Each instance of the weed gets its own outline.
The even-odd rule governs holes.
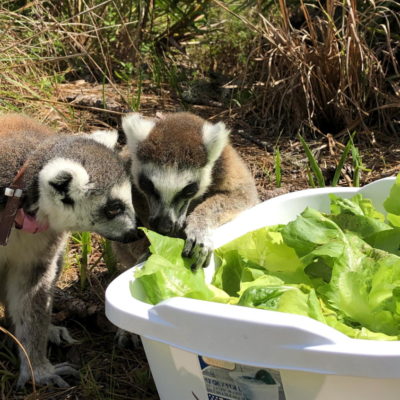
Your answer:
[[[353,137],[352,137],[348,140],[351,144],[351,149],[353,168],[353,186],[358,187],[360,186],[360,181],[361,173],[362,171],[366,172],[370,172],[370,169],[367,169],[364,165],[362,161],[362,157],[359,150],[354,144]]]
[[[109,271],[113,274],[117,271],[117,260],[112,250],[111,242],[107,239],[102,238],[100,242],[102,251],[102,256],[106,266]]]
[[[274,151],[274,161],[275,181],[275,186],[278,188],[282,187],[281,186],[282,170],[281,165],[281,156],[280,152],[279,147],[276,147]]]
[[[22,343],[10,332],[6,329],[0,326],[0,331],[10,338],[18,347],[28,363],[29,371],[31,375],[32,385],[32,391],[33,389],[32,397],[37,399],[36,390],[36,386],[35,379],[31,362],[26,350]],[[16,356],[10,351],[6,349],[0,352],[2,359],[10,361],[13,365],[18,364]],[[11,380],[15,378],[14,374],[6,372],[0,380],[0,386],[2,393],[7,385],[8,386]],[[0,369],[0,373],[2,372]]]
[[[333,186],[337,186],[338,182],[339,182],[340,176],[346,161],[349,153],[352,147],[354,146],[353,141],[354,133],[350,138],[347,143],[344,149],[337,166],[335,170],[335,172],[331,185]]]
[[[80,282],[81,290],[85,288],[87,282],[89,257],[91,253],[92,249],[91,240],[91,232],[82,232],[80,233],[74,233],[72,236],[72,242],[79,246],[79,252],[76,256],[76,261],[80,271]]]
[[[303,137],[299,134],[298,136],[301,143],[306,154],[311,170],[315,177],[317,181],[318,186],[321,187],[325,187],[325,180],[321,169],[311,150],[306,142]],[[309,175],[309,180],[312,187],[316,186],[313,178],[312,175]]]

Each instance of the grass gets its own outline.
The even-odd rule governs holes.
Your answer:
[[[281,158],[281,154],[279,148],[280,147],[276,147],[274,151],[274,164],[275,180],[275,184],[276,188],[280,188],[282,183],[282,173]]]
[[[258,47],[254,48],[248,67],[244,70],[242,89],[252,93],[250,100],[241,110],[244,117],[254,116],[256,124],[277,136],[281,130],[293,136],[299,129],[306,126],[311,135],[331,134],[336,135],[356,129],[370,138],[398,134],[399,126],[396,115],[400,106],[397,87],[399,80],[399,62],[395,55],[397,51],[397,39],[400,28],[400,21],[398,17],[399,5],[394,2],[376,1],[357,2],[353,1],[343,2],[329,0],[325,2],[290,2],[280,1],[275,14],[260,15],[257,26],[248,23],[248,29],[252,29],[258,36]]]
[[[10,365],[13,366],[12,370],[16,371],[19,363],[17,354],[5,346],[0,347],[0,398],[5,399],[10,398],[12,393],[12,384],[16,381],[17,377],[15,373],[10,369]]]
[[[325,187],[326,185],[337,186],[342,175],[346,164],[350,155],[351,155],[352,176],[351,186],[359,187],[361,179],[361,172],[370,172],[372,171],[364,166],[360,151],[354,143],[355,132],[349,137],[347,144],[344,147],[343,151],[335,168],[333,177],[331,181],[327,181],[319,163],[309,146],[303,137],[299,133],[299,139],[307,158],[309,168],[308,168],[307,172],[309,183],[311,187]]]
[[[311,150],[306,142],[303,137],[299,134],[299,139],[302,145],[307,157],[310,167],[312,173],[313,173],[314,177],[310,174],[309,175],[310,182],[311,186],[316,187],[314,179],[315,178],[319,187],[325,187],[325,180],[321,169]]]
[[[91,240],[91,232],[79,232],[81,233],[76,233],[72,235],[72,239],[73,243],[78,245],[79,250],[79,254],[76,255],[76,262],[79,267],[80,275],[80,279],[81,289],[83,290],[87,283],[89,257],[92,251]]]
[[[267,128],[276,137],[283,131],[294,137],[299,128],[307,127],[310,134],[339,134],[357,129],[360,134],[368,133],[371,141],[382,135],[398,134],[400,124],[396,116],[399,108],[398,87],[400,72],[396,44],[400,35],[399,4],[391,1],[342,2],[330,0],[324,3],[288,1],[270,2],[221,2],[217,0],[148,2],[128,0],[71,0],[67,2],[51,3],[40,0],[12,8],[0,7],[0,23],[5,33],[0,49],[0,81],[1,109],[37,108],[37,102],[44,99],[51,100],[59,81],[83,77],[111,86],[129,109],[138,110],[142,101],[142,81],[151,80],[160,90],[165,83],[183,103],[182,82],[206,78],[211,74],[223,76],[224,82],[235,88],[230,95],[232,109],[246,119],[251,117],[256,127]],[[117,83],[125,82],[131,88],[126,93]],[[55,103],[47,103],[49,109],[60,107]]]
[[[344,167],[347,158],[350,151],[354,146],[354,144],[353,140],[354,134],[353,134],[348,141],[339,160],[337,167],[336,166],[334,177],[333,177],[331,185],[333,186],[337,186],[339,182],[340,176]]]
[[[106,267],[110,272],[111,274],[115,274],[117,271],[117,260],[112,250],[111,242],[107,239],[100,239],[102,257],[105,263]]]

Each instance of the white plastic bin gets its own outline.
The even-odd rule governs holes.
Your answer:
[[[130,294],[134,279],[133,268],[118,276],[109,286],[106,293],[106,315],[116,326],[141,336],[152,373],[161,399],[166,400],[255,400],[261,398],[246,392],[233,377],[240,375],[255,376],[257,371],[264,370],[272,375],[279,388],[279,400],[336,400],[340,399],[363,400],[400,400],[400,342],[384,342],[352,339],[326,325],[303,316],[183,298],[172,298],[153,306],[140,301]],[[378,210],[384,212],[382,204],[394,182],[394,178],[384,178],[361,188],[332,188],[310,189],[283,195],[269,200],[243,213],[235,219],[215,231],[214,244],[218,247],[248,232],[264,226],[290,222],[308,206],[329,212],[329,192],[348,198],[359,192],[373,201]],[[215,268],[212,262],[205,272],[210,280]],[[271,395],[265,394],[264,400],[276,400],[276,387]],[[262,390],[262,383],[257,386]]]

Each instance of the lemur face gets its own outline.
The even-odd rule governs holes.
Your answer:
[[[172,236],[178,235],[184,226],[187,214],[191,201],[204,195],[211,184],[213,168],[227,142],[229,132],[223,123],[213,124],[207,122],[200,118],[188,113],[177,113],[168,115],[158,120],[151,120],[143,118],[140,114],[131,114],[123,119],[123,127],[131,154],[132,164],[132,173],[136,185],[144,194],[147,200],[149,208],[149,222],[150,228],[160,233]]]
[[[47,222],[51,228],[57,231],[88,231],[95,232],[109,239],[125,242],[130,242],[136,238],[136,226],[134,209],[132,205],[131,190],[131,184],[127,176],[107,187],[97,188],[90,181],[90,176],[87,170],[79,163],[70,159],[56,158],[47,164],[39,174],[39,195],[37,217],[40,222]]]
[[[164,169],[152,163],[146,163],[141,166],[141,170],[138,176],[138,186],[145,195],[149,206],[149,222],[150,228],[162,234],[176,235],[181,231],[184,226],[188,209],[192,200],[203,195],[207,188],[209,183],[209,171],[206,169],[196,169],[181,170],[172,166],[166,166]]]
[[[98,131],[88,135],[81,135],[73,138],[61,149],[60,154],[68,154],[68,157],[56,156],[44,165],[39,174],[38,185],[39,193],[37,203],[33,204],[38,222],[47,223],[52,230],[59,231],[88,231],[95,232],[111,240],[129,242],[137,239],[136,218],[132,203],[131,184],[129,175],[125,169],[122,161],[113,150],[117,142],[118,135],[117,131]]]

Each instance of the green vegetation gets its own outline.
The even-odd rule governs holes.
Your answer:
[[[81,233],[76,233],[72,235],[72,242],[78,245],[80,251],[76,256],[76,262],[79,267],[80,276],[81,290],[85,288],[87,281],[88,271],[89,257],[91,253],[92,249],[91,240],[91,232],[79,232]]]
[[[335,169],[333,178],[330,182],[326,182],[323,172],[317,160],[309,146],[302,136],[299,134],[299,139],[308,160],[309,168],[307,171],[310,186],[313,187],[337,186],[349,155],[351,153],[351,166],[353,178],[351,184],[356,187],[360,187],[361,171],[369,172],[370,170],[365,167],[362,161],[362,157],[359,150],[354,143],[355,132],[349,138]]]
[[[251,115],[255,126],[266,127],[276,136],[282,131],[294,135],[300,127],[310,134],[339,133],[346,130],[391,135],[398,132],[398,123],[394,117],[398,109],[399,62],[397,44],[400,36],[399,3],[391,1],[341,2],[330,0],[322,3],[313,1],[303,3],[296,0],[275,2],[202,0],[193,2],[188,0],[151,2],[143,0],[72,0],[65,2],[42,2],[3,2],[0,6],[0,30],[4,33],[1,44],[0,71],[0,109],[32,108],[38,100],[49,102],[47,107],[59,107],[51,96],[59,82],[82,78],[111,85],[131,109],[139,109],[143,81],[151,81],[160,89],[166,85],[185,103],[185,94],[198,81],[207,82],[230,108],[244,119]],[[128,84],[128,91],[120,89],[120,82]]]

